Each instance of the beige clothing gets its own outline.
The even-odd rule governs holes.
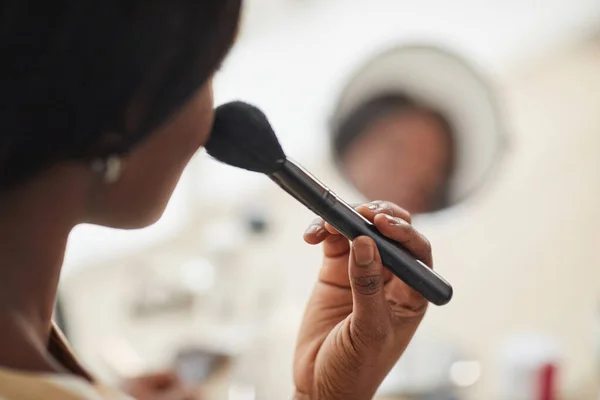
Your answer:
[[[59,362],[75,374],[43,373],[25,372],[0,368],[0,400],[36,400],[40,399],[49,400],[130,400],[128,396],[114,389],[104,386],[93,380],[78,362],[69,347],[64,337],[57,328],[53,328],[49,344],[49,351]]]

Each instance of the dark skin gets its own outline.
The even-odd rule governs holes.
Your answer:
[[[3,331],[0,346],[0,366],[15,370],[46,373],[75,373],[69,371],[49,354],[48,349],[51,321],[62,263],[69,234],[76,225],[84,222],[117,228],[138,228],[148,226],[160,217],[185,167],[193,156],[208,140],[213,118],[212,86],[210,80],[197,93],[168,123],[152,134],[150,138],[124,158],[125,171],[116,183],[107,183],[85,163],[59,163],[0,197],[0,325]],[[401,355],[418,326],[426,310],[427,302],[384,268],[374,242],[363,236],[350,243],[327,224],[317,220],[303,237],[310,244],[323,244],[323,269],[307,307],[297,345],[294,365],[295,397],[299,399],[333,399],[360,400],[370,399],[383,379]],[[431,266],[431,249],[427,240],[410,225],[410,215],[392,203],[378,202],[360,207],[359,212],[375,223],[383,234],[402,243],[419,258]],[[152,397],[145,389],[156,387],[155,379],[142,388],[133,387],[134,394],[146,399],[189,399],[187,391],[177,391],[179,383],[167,382],[180,397]]]
[[[387,115],[373,122],[349,147],[342,160],[344,171],[351,183],[368,198],[374,199],[381,198],[389,199],[415,214],[436,210],[440,205],[440,189],[445,187],[450,176],[453,161],[451,136],[439,118],[427,110],[419,108],[414,108]]]
[[[406,348],[424,315],[428,304],[426,300],[382,266],[380,256],[371,238],[359,237],[351,245],[334,227],[317,219],[305,234],[305,241],[310,244],[323,244],[323,262],[318,281],[308,304],[299,336],[296,350],[294,374],[297,387],[301,394],[298,399],[342,399],[354,400],[371,399],[382,381]],[[412,227],[410,213],[394,204],[380,200],[357,207],[357,211],[374,223],[380,232],[402,244],[418,258],[431,267],[433,263],[430,244],[423,236]]]
[[[47,373],[69,373],[46,351],[59,278],[69,233],[76,225],[84,222],[119,228],[136,228],[148,226],[160,217],[187,163],[208,138],[213,116],[212,85],[209,81],[198,93],[196,97],[182,108],[175,118],[125,158],[125,173],[116,184],[107,184],[84,163],[65,163],[54,166],[23,185],[0,197],[0,218],[3,222],[0,231],[0,324],[3,328],[3,339],[0,343],[0,364],[11,369]]]

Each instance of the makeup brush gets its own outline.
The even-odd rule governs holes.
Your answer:
[[[452,286],[434,271],[418,260],[400,244],[382,235],[371,222],[366,219],[298,164],[286,156],[265,114],[254,106],[241,102],[232,102],[216,108],[213,130],[206,147],[207,153],[219,161],[240,168],[265,174],[288,193],[333,226],[346,237],[351,240],[363,235],[371,237],[378,247],[384,266],[433,304],[440,305],[448,304],[453,294]]]

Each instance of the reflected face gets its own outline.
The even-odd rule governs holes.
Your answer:
[[[384,116],[370,124],[366,129],[348,148],[342,159],[343,168],[351,183],[370,200],[383,199],[396,203],[415,214],[433,211],[443,206],[447,184],[452,170],[453,150],[451,135],[446,125],[434,114],[426,110],[413,108]]]

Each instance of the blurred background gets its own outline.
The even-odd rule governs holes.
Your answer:
[[[455,298],[447,307],[431,308],[408,351],[380,388],[379,399],[476,400],[596,400],[600,394],[600,121],[600,3],[596,0],[431,0],[418,2],[399,0],[248,0],[238,41],[215,81],[216,104],[242,98],[265,109],[287,153],[314,173],[349,202],[386,198],[416,213],[415,224],[433,243],[436,269],[455,286]],[[296,333],[320,264],[320,249],[303,244],[302,235],[313,216],[264,177],[220,165],[201,152],[188,168],[162,221],[145,230],[125,232],[81,225],[73,232],[61,286],[59,318],[82,361],[108,381],[166,368],[176,368],[183,378],[201,387],[207,399],[249,400],[290,398],[293,392],[291,368]]]

